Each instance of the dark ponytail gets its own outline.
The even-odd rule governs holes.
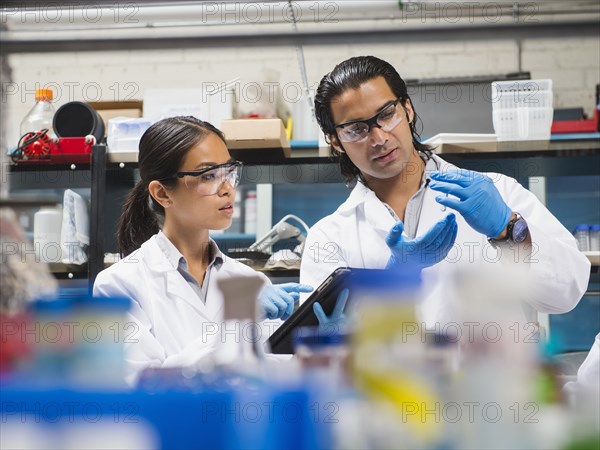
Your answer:
[[[128,195],[123,208],[118,227],[118,237],[120,253],[122,257],[126,256],[136,250],[144,242],[159,231],[159,226],[156,214],[152,209],[149,202],[149,198],[148,185],[139,181]]]
[[[143,135],[140,141],[138,163],[140,175],[140,180],[129,194],[123,207],[118,228],[118,240],[121,257],[125,257],[137,249],[146,241],[160,230],[159,220],[157,215],[164,216],[164,208],[150,196],[148,188],[150,181],[159,180],[167,188],[174,186],[175,180],[169,178],[174,176],[180,168],[188,151],[210,133],[214,133],[225,142],[224,134],[208,122],[202,121],[191,116],[185,117],[174,117],[161,120],[152,125]]]

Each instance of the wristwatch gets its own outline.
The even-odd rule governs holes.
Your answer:
[[[491,238],[488,240],[492,243],[496,243],[510,241],[516,243],[521,243],[525,241],[529,233],[528,225],[524,218],[518,213],[515,212],[515,217],[508,222],[507,228],[507,232],[505,237],[500,239],[495,239]]]

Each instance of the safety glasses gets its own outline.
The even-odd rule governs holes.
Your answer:
[[[217,193],[226,180],[234,189],[238,186],[241,177],[242,167],[242,163],[238,161],[234,161],[195,171],[184,171],[176,173],[173,178],[182,178],[187,188],[199,195],[206,196],[213,195]]]
[[[335,126],[337,137],[341,142],[350,143],[361,143],[366,141],[373,126],[378,127],[384,131],[388,132],[395,128],[401,121],[402,117],[400,112],[401,108],[398,105],[401,99],[399,98],[387,105],[378,113],[370,119],[353,121]]]

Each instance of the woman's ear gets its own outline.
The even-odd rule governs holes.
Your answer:
[[[414,112],[410,99],[407,99],[405,103],[404,108],[407,114],[409,124],[413,122],[414,116]]]
[[[172,200],[169,192],[161,182],[154,180],[149,183],[148,190],[153,199],[166,209],[172,205]]]

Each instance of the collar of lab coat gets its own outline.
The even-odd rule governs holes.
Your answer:
[[[156,236],[156,243],[165,255],[172,266],[176,269],[182,268],[187,271],[188,267],[187,261],[180,251],[175,246],[162,231],[160,231]],[[211,239],[209,239],[209,255],[210,259],[208,267],[212,267],[214,265],[218,270],[223,262],[223,255],[215,242]]]
[[[222,309],[222,304],[213,305],[213,294],[210,285],[206,304],[202,301],[177,269],[169,260],[158,244],[156,234],[141,246],[144,252],[143,259],[148,271],[154,274],[154,280],[158,283],[163,284],[167,298],[176,298],[184,301],[192,306],[207,320],[214,320]]]

